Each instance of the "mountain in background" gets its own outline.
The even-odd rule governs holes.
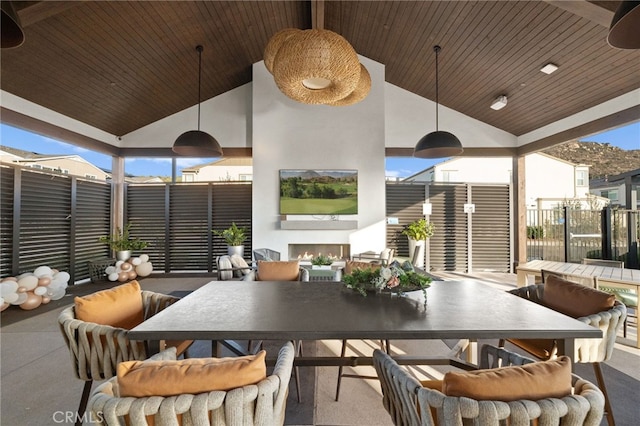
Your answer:
[[[542,151],[544,153],[563,160],[578,164],[585,164],[590,166],[589,173],[591,179],[617,175],[631,170],[640,169],[640,149],[632,150],[626,150],[613,146],[608,143],[588,142],[571,141],[566,143],[552,147]]]

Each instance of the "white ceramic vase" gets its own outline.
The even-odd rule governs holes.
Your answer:
[[[409,256],[410,260],[413,260],[414,254],[417,246],[420,251],[414,265],[415,267],[424,268],[425,246],[425,240],[415,240],[408,237],[409,249]]]

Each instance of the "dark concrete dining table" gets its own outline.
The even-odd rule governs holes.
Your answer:
[[[308,282],[212,281],[132,329],[129,334],[130,339],[150,341],[152,351],[157,350],[159,340],[191,339],[217,342],[231,340],[303,340],[346,339],[460,339],[549,338],[558,340],[560,353],[573,354],[575,338],[601,338],[602,332],[575,319],[488,285],[477,280],[435,281],[427,290],[426,305],[422,290],[409,292],[401,296],[386,294],[369,294],[366,298],[336,282]],[[301,357],[296,359],[297,366],[357,365],[370,364],[370,359],[353,357]],[[397,361],[406,364],[425,363],[423,358],[408,356]]]

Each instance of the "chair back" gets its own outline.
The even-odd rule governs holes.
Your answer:
[[[593,288],[597,288],[597,278],[594,276],[590,276],[576,275],[572,274],[546,270],[542,269],[541,271],[542,283],[545,283],[547,278],[552,275],[559,277],[563,279],[584,285]]]
[[[71,306],[61,311],[58,317],[58,323],[64,339],[70,353],[73,369],[77,378],[86,381],[107,379],[115,375],[118,363],[133,360],[143,360],[147,358],[144,342],[130,340],[128,336],[129,330],[83,321],[76,318],[75,307]],[[151,317],[179,299],[175,297],[148,291],[142,291],[142,300],[144,311],[144,320]]]
[[[281,260],[281,256],[280,252],[271,249],[265,248],[261,248],[253,250],[254,259],[256,262],[260,260],[273,261],[277,261]]]
[[[435,389],[425,387],[400,366],[388,355],[382,351],[375,349],[373,362],[381,384],[383,395],[383,405],[391,417],[394,425],[423,425],[458,426],[464,424],[496,425],[505,423],[514,424],[529,424],[537,418],[541,424],[584,425],[596,426],[600,424],[604,410],[604,396],[597,386],[572,374],[573,394],[562,398],[545,399],[537,401],[521,400],[509,402],[484,400],[480,401],[469,398],[448,396]],[[484,345],[481,351],[481,368],[494,368],[498,366],[521,365],[534,361],[500,348]]]
[[[602,331],[603,335],[602,339],[575,339],[575,354],[569,354],[575,362],[584,363],[600,362],[609,360],[612,356],[617,334],[622,329],[626,315],[626,308],[624,304],[616,300],[612,308],[608,310],[591,315],[585,316],[577,319]],[[543,304],[544,292],[544,284],[534,284],[509,291],[511,293],[539,304]]]
[[[179,424],[178,417],[191,420],[188,424],[207,425],[227,424],[232,425],[284,425],[288,389],[294,360],[295,350],[292,342],[287,342],[280,350],[272,374],[256,384],[244,386],[226,391],[213,391],[194,395],[188,394],[164,397],[160,396],[144,397],[120,397],[118,393],[118,385],[116,376],[109,380],[96,389],[88,403],[93,417],[100,425],[114,426],[124,424],[126,418],[130,419],[130,424],[146,424],[147,418],[152,415],[155,424]],[[167,350],[151,358],[154,360],[175,360],[175,350]]]
[[[391,248],[385,248],[380,254],[380,259],[382,264],[385,265],[389,265],[393,260],[395,252],[395,249]]]

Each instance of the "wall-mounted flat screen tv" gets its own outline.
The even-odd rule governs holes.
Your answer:
[[[338,215],[357,214],[358,210],[357,186],[357,170],[339,170],[317,169],[293,170],[280,170],[280,214],[287,215]]]

